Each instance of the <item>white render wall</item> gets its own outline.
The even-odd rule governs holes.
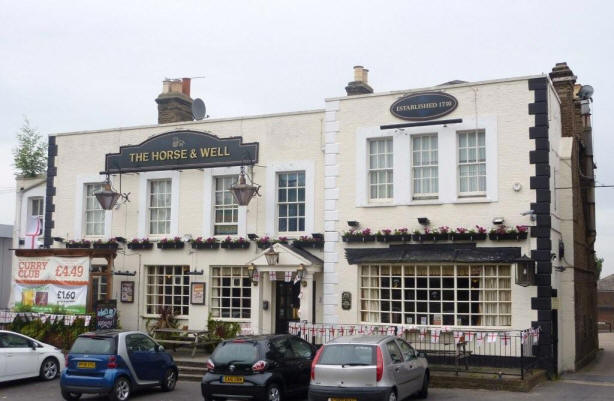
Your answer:
[[[311,211],[307,211],[306,231],[295,236],[323,232],[323,192],[317,189],[324,186],[323,155],[323,110],[265,116],[160,125],[103,131],[63,134],[56,135],[58,175],[54,178],[56,188],[53,236],[59,236],[68,239],[81,239],[83,183],[105,180],[98,173],[104,170],[104,154],[118,152],[120,146],[140,143],[151,136],[170,131],[189,129],[209,132],[220,137],[242,136],[244,142],[259,142],[259,161],[253,170],[253,181],[262,185],[261,196],[254,198],[241,212],[247,218],[239,234],[255,233],[260,236],[267,235],[277,238],[272,222],[275,217],[273,208],[275,192],[269,189],[276,185],[274,171],[305,169],[309,185],[306,189]],[[130,194],[130,201],[108,214],[104,238],[120,236],[129,239],[145,236],[144,182],[146,177],[173,177],[174,189],[173,199],[178,201],[177,213],[171,224],[172,233],[166,237],[190,234],[193,238],[211,235],[210,216],[205,217],[205,200],[211,189],[211,175],[237,173],[234,168],[226,169],[189,170],[122,174],[121,191]],[[134,277],[114,276],[112,298],[119,299],[120,281],[135,281],[135,303],[119,303],[122,328],[143,330],[145,314],[145,298],[144,293],[145,265],[189,265],[191,270],[203,270],[205,274],[190,276],[193,282],[206,282],[206,306],[190,305],[190,314],[180,323],[195,329],[205,328],[209,311],[210,277],[209,266],[243,266],[260,251],[253,242],[248,250],[231,250],[193,251],[187,243],[184,250],[160,250],[132,251],[128,249],[119,253],[115,261],[115,269],[138,272]],[[262,286],[253,286],[252,291],[252,316],[263,315],[263,321],[272,323],[273,306],[267,311],[261,311],[262,300],[268,300],[272,306],[274,292],[262,293]],[[113,186],[119,190],[119,176],[112,176]],[[315,293],[321,301],[321,290],[319,282]],[[323,258],[321,251],[311,250],[315,254]],[[316,307],[316,313],[322,313],[321,308]],[[264,332],[270,331],[270,327],[263,327]],[[93,241],[99,237],[86,237]]]
[[[369,228],[375,233],[378,229],[407,227],[410,231],[420,228],[417,217],[429,217],[432,227],[447,225],[453,229],[458,226],[473,227],[477,224],[489,228],[494,217],[504,217],[506,226],[532,225],[529,216],[521,216],[535,199],[535,191],[529,189],[529,177],[534,174],[534,168],[529,162],[529,152],[534,149],[533,141],[529,141],[529,127],[534,126],[534,117],[528,114],[528,104],[533,102],[533,92],[529,91],[527,78],[471,85],[467,84],[449,87],[420,89],[420,91],[441,90],[456,97],[459,105],[456,110],[441,119],[463,118],[463,124],[414,128],[404,130],[410,134],[438,132],[439,142],[439,161],[440,200],[415,202],[397,195],[389,205],[366,203],[366,178],[356,177],[366,170],[366,155],[361,151],[362,143],[370,136],[393,136],[395,164],[405,150],[396,148],[398,143],[410,144],[406,133],[379,130],[380,125],[403,123],[390,114],[389,107],[396,99],[410,92],[401,92],[328,99],[327,104],[327,124],[335,130],[336,146],[324,157],[335,165],[337,187],[327,189],[332,194],[341,194],[335,204],[338,208],[328,211],[327,240],[336,244],[326,243],[325,256],[337,260],[334,273],[330,273],[330,264],[323,275],[332,274],[331,281],[338,282],[334,294],[325,294],[325,305],[339,305],[342,291],[349,291],[355,295],[351,310],[345,311],[335,307],[336,315],[325,313],[325,320],[330,322],[351,323],[360,321],[358,272],[356,266],[349,266],[343,251],[347,247],[388,246],[378,244],[360,245],[341,243],[340,233],[348,229],[346,222],[350,220],[360,221],[361,229]],[[455,130],[481,128],[486,129],[488,185],[486,198],[477,199],[459,199],[456,194],[456,159]],[[531,310],[531,297],[536,297],[536,287],[522,287],[512,284],[512,329],[527,329],[537,317],[536,311]],[[535,239],[518,242],[480,242],[479,246],[522,246],[522,254],[530,255]],[[395,192],[400,189],[408,195],[409,182],[395,180]],[[513,188],[516,182],[522,187],[517,193]],[[335,221],[335,230],[329,231]]]

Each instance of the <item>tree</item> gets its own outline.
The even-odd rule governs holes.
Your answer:
[[[595,253],[594,257],[595,259],[595,266],[597,278],[599,281],[602,270],[602,267],[604,259],[602,258],[597,257]]]
[[[30,178],[41,174],[45,172],[47,165],[47,144],[38,132],[36,128],[31,127],[28,119],[24,117],[24,123],[17,135],[18,146],[13,150],[14,160],[14,165],[19,175]]]

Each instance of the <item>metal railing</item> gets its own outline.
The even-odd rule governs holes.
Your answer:
[[[360,334],[367,335],[393,335],[405,339],[418,351],[425,353],[431,369],[440,371],[465,372],[492,374],[499,376],[519,376],[523,380],[526,372],[537,367],[536,348],[539,344],[539,329],[515,330],[487,329],[460,327],[384,325],[348,325],[303,323],[295,322],[290,324],[289,332],[315,344],[324,344],[339,336]]]

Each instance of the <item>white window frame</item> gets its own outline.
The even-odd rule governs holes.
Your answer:
[[[29,197],[28,200],[28,214],[27,212],[28,217],[38,217],[40,220],[40,231],[39,236],[44,232],[44,226],[45,208],[44,197],[34,196],[36,197]],[[40,203],[40,207],[42,208],[41,213],[34,214],[34,203]]]
[[[367,264],[359,266],[360,322],[365,323],[408,324],[424,325],[422,321],[417,319],[422,315],[426,317],[426,325],[434,325],[430,318],[432,314],[442,316],[440,326],[487,327],[510,327],[512,323],[512,275],[515,270],[513,264],[429,264]],[[469,287],[459,288],[457,278],[467,278]],[[453,304],[454,312],[444,312],[444,303]],[[453,299],[444,300],[444,291],[453,291]],[[452,279],[453,287],[443,287],[443,279]],[[458,296],[460,291],[467,291],[467,299],[461,301]],[[453,269],[453,274],[444,276],[441,272],[444,268]],[[470,305],[477,304],[482,308],[479,312],[473,312]],[[431,279],[439,279],[439,287],[431,287]],[[461,316],[467,317],[469,324],[458,324]],[[470,297],[473,291],[480,293],[479,299],[475,300]],[[467,304],[468,312],[459,311],[460,304]],[[479,287],[471,288],[472,279],[478,280]],[[439,291],[438,299],[430,299],[433,291]],[[418,278],[426,281],[426,287],[419,287]],[[480,324],[471,325],[473,316],[480,320]],[[426,306],[426,311],[418,312],[419,304]],[[426,292],[426,298],[419,298],[419,291]],[[393,313],[401,318],[401,323],[393,319]],[[431,305],[439,305],[438,311],[431,310]],[[453,322],[445,321],[445,316],[452,316]],[[469,273],[465,276],[459,273],[463,268]],[[406,288],[406,278],[414,282]],[[400,308],[398,312],[394,313],[394,302]],[[382,285],[383,279],[388,279],[388,287]],[[433,274],[432,269],[439,269],[440,274]],[[389,315],[390,319],[382,319],[382,314]],[[381,305],[389,302],[388,310]],[[399,280],[398,286],[393,285],[395,279]],[[395,269],[400,270],[401,274],[394,274]],[[479,270],[479,274],[474,274],[474,270]],[[412,322],[408,321],[407,317],[412,317]],[[410,310],[412,302],[414,311]],[[388,289],[388,294],[382,293]],[[395,295],[393,290],[400,293]]]
[[[291,230],[280,231],[279,226],[280,221],[279,210],[280,204],[288,205],[293,204],[297,205],[297,210],[296,219],[303,218],[303,226],[305,229],[305,223],[306,219],[305,215],[306,211],[306,183],[305,181],[306,175],[305,171],[300,170],[298,171],[278,171],[276,174],[276,189],[275,208],[276,212],[275,221],[275,229],[278,234],[290,235],[294,235],[297,233],[302,233],[306,230],[298,230],[299,225],[297,223],[297,230],[289,231]],[[287,186],[283,188],[287,190],[295,188],[297,189],[297,199],[294,201],[289,201],[288,197],[284,202],[280,202],[279,195],[279,177],[283,174],[297,174],[297,178],[300,173],[304,174],[303,185],[302,187],[298,185],[298,180],[296,188]],[[304,194],[303,201],[298,201],[298,190],[302,188]],[[299,214],[300,204],[303,204],[303,214]],[[289,222],[289,215],[284,217]],[[285,228],[289,228],[289,224],[288,226]]]
[[[176,171],[158,171],[154,172],[145,172],[139,174],[139,198],[138,205],[140,212],[138,215],[138,237],[149,237],[156,238],[173,237],[178,235],[178,222],[179,200],[180,172]],[[166,234],[157,234],[155,235],[149,234],[149,180],[171,179],[171,212],[170,233]]]
[[[176,316],[180,318],[188,318],[190,307],[190,287],[191,283],[189,274],[190,269],[190,265],[145,265],[145,273],[144,310],[146,316],[158,316],[157,310],[159,306],[167,307],[171,307],[174,314],[176,306],[181,308],[181,313]],[[155,302],[150,304],[149,297],[162,297],[162,303]],[[166,287],[171,286],[171,294],[166,294]],[[166,297],[171,296],[171,303],[166,303]],[[176,297],[180,297],[180,301],[177,305],[175,301]],[[168,278],[172,281],[170,284],[165,283]],[[180,269],[180,274],[176,274],[176,269]],[[180,289],[179,294],[174,293],[178,288]],[[154,307],[148,311],[149,306]],[[162,293],[158,292],[162,287]],[[161,278],[162,284],[158,283]],[[172,272],[169,277],[169,270]],[[149,279],[153,276],[153,280]],[[153,274],[151,273],[153,268]]]
[[[217,176],[213,177],[214,205],[213,211],[214,215],[213,222],[215,235],[238,235],[238,221],[239,207],[231,191],[223,189],[218,191],[217,184],[219,180],[226,181],[232,185],[237,182],[238,176],[234,175],[230,175],[226,176]],[[218,209],[222,210],[223,215],[226,211],[230,210],[232,214],[232,221],[228,222],[223,221],[218,223],[216,217]],[[236,228],[235,233],[229,234],[216,234],[215,229],[219,226],[235,226]],[[218,192],[221,193],[223,198],[224,193],[228,192],[232,199],[232,203],[228,204],[223,201],[218,206],[217,197]]]
[[[170,235],[171,229],[171,215],[170,217],[172,206],[172,179],[150,179],[147,184],[147,225],[148,235],[153,236],[163,236]],[[154,187],[159,183],[158,190],[161,186],[165,191],[167,183],[170,187],[168,192],[164,191],[161,191],[154,193]],[[167,215],[167,219],[160,219],[159,216],[159,211],[168,211]],[[166,196],[171,197],[171,204],[161,204]],[[157,199],[157,205],[153,205],[153,199]],[[152,218],[154,214],[158,215],[156,221]],[[156,227],[157,232],[153,232],[152,226]],[[164,230],[159,230],[161,225]],[[169,228],[165,228],[167,224]]]
[[[97,239],[100,238],[109,238],[111,235],[112,211],[110,210],[105,211],[104,234],[96,236],[85,236],[85,199],[86,193],[85,189],[86,184],[93,184],[104,183],[105,177],[101,175],[79,175],[76,179],[75,202],[75,210],[74,214],[75,218],[74,223],[74,235],[73,239],[80,239],[85,237]],[[111,181],[113,181],[113,177],[111,177]]]
[[[457,115],[464,122],[430,127],[425,132],[425,127],[421,126],[392,130],[381,130],[379,126],[368,126],[357,128],[355,135],[355,157],[353,161],[355,166],[355,206],[364,208],[379,207],[437,205],[446,204],[485,203],[498,202],[498,124],[496,116],[482,115],[476,120],[475,115]],[[461,197],[458,193],[458,168],[457,131],[473,130],[477,128],[485,130],[486,152],[486,196],[474,197]],[[427,132],[437,132],[438,138],[438,162],[439,193],[437,199],[412,199],[410,160],[410,144],[411,136],[423,134]],[[370,202],[368,195],[368,160],[367,139],[393,136],[393,149],[394,171],[393,175],[394,191],[394,198],[386,202]]]
[[[230,167],[221,167],[205,169],[203,172],[203,213],[202,236],[206,238],[213,237],[220,239],[226,238],[228,235],[214,235],[215,214],[215,178],[219,176],[227,176],[232,175],[237,177],[240,173],[240,166],[234,166]],[[231,237],[247,237],[247,232],[246,224],[247,218],[247,206],[238,206],[238,233],[235,235],[231,235]],[[251,202],[258,201],[255,197]]]
[[[394,138],[390,136],[385,136],[378,138],[371,138],[367,139],[367,155],[366,153],[367,159],[367,191],[369,202],[375,202],[373,203],[383,202],[387,203],[392,201],[394,198],[395,189],[394,180],[395,173],[394,146]],[[392,165],[389,167],[377,168],[373,168],[370,163],[370,158],[372,155],[370,152],[371,143],[382,142],[386,143],[391,142],[392,150],[389,154],[387,151],[384,153],[376,153],[377,156],[390,154],[392,158]],[[388,172],[389,170],[392,175],[392,182],[383,184],[382,183],[372,184],[371,179],[373,173],[377,173],[381,171]],[[377,186],[377,191],[379,195],[379,187],[383,185],[387,188],[389,184],[391,187],[392,196],[382,197],[371,197],[371,186]]]
[[[84,198],[83,219],[83,227],[84,237],[91,237],[98,238],[104,236],[105,226],[104,218],[105,216],[105,212],[100,205],[94,195],[91,196],[91,200],[94,205],[98,205],[98,208],[88,209],[88,188],[96,186],[102,191],[104,183],[101,182],[97,183],[88,183],[84,184]],[[88,213],[98,215],[99,213],[102,217],[102,228],[101,233],[88,233]]]
[[[291,162],[275,163],[267,163],[266,172],[265,197],[266,219],[266,230],[265,235],[272,236],[285,235],[299,238],[298,237],[302,235],[309,235],[314,232],[315,222],[314,210],[315,206],[315,163],[310,160],[299,160]],[[291,232],[279,233],[277,230],[277,172],[290,172],[293,171],[305,171],[305,230],[301,232]]]
[[[439,145],[438,132],[428,133],[411,135],[410,140],[410,173],[411,179],[410,186],[412,195],[412,199],[417,199],[421,200],[428,199],[437,199],[439,195]],[[432,159],[429,165],[420,164],[422,165],[414,165],[415,159],[415,153],[418,152],[423,153],[422,149],[417,151],[414,147],[415,142],[418,137],[421,141],[428,137],[434,137],[437,143],[437,148],[434,149],[437,155],[437,161],[433,164]],[[425,192],[419,193],[415,193],[415,183],[417,179],[415,173],[417,169],[427,169],[430,168],[436,168],[437,191],[426,193]],[[426,180],[422,177],[418,179],[424,181]],[[433,152],[432,147],[427,151]],[[432,181],[432,177],[427,178]]]
[[[457,130],[456,135],[456,154],[457,166],[456,170],[457,180],[457,191],[459,197],[484,197],[487,195],[488,185],[488,157],[486,145],[486,133],[484,129],[478,128],[477,129],[463,130]],[[484,166],[485,175],[484,177],[485,189],[482,191],[469,191],[461,192],[461,183],[460,185],[461,178],[460,174],[461,166],[474,165],[478,167],[483,164]],[[476,162],[466,162],[461,164],[460,157],[460,141],[461,135],[465,135],[467,134],[476,134],[476,143],[475,147],[476,155],[478,155],[480,146],[479,143],[479,135],[484,133],[484,147],[485,159],[483,163],[477,157]],[[477,176],[479,186],[479,181],[480,173]],[[469,147],[465,148],[469,150]]]
[[[252,295],[253,289],[251,282],[249,278],[247,266],[211,266],[209,275],[210,279],[210,285],[209,308],[212,315],[215,319],[235,321],[243,321],[250,322],[252,317],[257,318],[253,314],[252,308],[254,299]],[[241,315],[240,317],[232,317],[232,311],[233,307],[232,304],[234,296],[232,294],[233,289],[238,289],[239,293],[240,306],[238,307]],[[224,278],[230,278],[230,286],[224,286],[222,280]],[[223,292],[224,288],[230,288],[230,295],[224,297]],[[223,306],[223,299],[230,299],[230,307]],[[223,317],[223,309],[230,309],[229,316]],[[227,276],[222,274],[222,270],[230,269],[230,275]],[[243,301],[249,299],[249,306],[244,306]],[[248,290],[249,295],[244,295],[244,290]],[[244,315],[246,311],[248,316]],[[219,274],[215,273],[219,270]],[[238,286],[236,284],[238,279]]]

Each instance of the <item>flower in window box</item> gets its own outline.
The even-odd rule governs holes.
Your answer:
[[[165,238],[163,238],[159,241],[157,245],[158,249],[183,249],[185,244],[184,243],[181,239],[180,237],[175,237],[171,239]]]
[[[479,232],[479,226],[476,226],[477,230],[473,228],[469,229],[462,227],[457,227],[455,231],[450,234],[452,240],[468,240],[473,241],[486,239],[486,235],[485,232]],[[481,229],[485,231],[482,227]]]
[[[505,225],[501,225],[496,229],[491,229],[489,235],[489,239],[498,241],[505,240],[521,240],[527,238],[528,228],[525,226],[517,226],[513,228],[508,229]]]
[[[270,237],[265,235],[266,236],[259,237],[256,243],[257,243],[257,247],[261,249],[265,249],[271,246],[271,239]]]
[[[117,249],[118,247],[118,243],[116,238],[111,238],[107,240],[106,241],[101,239],[96,240],[93,244],[93,248],[96,249]]]
[[[310,236],[300,236],[299,239],[293,241],[293,245],[299,247],[303,247],[303,248],[307,247],[312,248],[322,248],[324,244],[324,243],[323,239],[319,238],[315,238]]]
[[[352,229],[346,232],[342,236],[342,240],[345,242],[371,242],[375,241],[375,235],[371,235],[371,229],[367,228],[359,232],[358,230]]]
[[[288,237],[283,236],[279,236],[277,240],[273,241],[275,243],[287,244],[288,242]]]
[[[426,241],[430,241],[445,240],[449,239],[449,233],[448,235],[449,227],[445,226],[431,230],[428,226],[424,226],[424,233],[421,233],[417,230],[414,231],[414,235],[412,235],[412,239],[419,242]],[[440,228],[445,228],[446,232],[440,234]]]
[[[80,239],[82,240],[70,240],[65,244],[67,249],[68,248],[90,248],[91,243],[90,241],[85,239]]]
[[[214,237],[210,237],[205,240],[204,241],[202,237],[197,237],[196,239],[191,241],[191,245],[193,249],[218,249],[220,245],[218,240]]]

